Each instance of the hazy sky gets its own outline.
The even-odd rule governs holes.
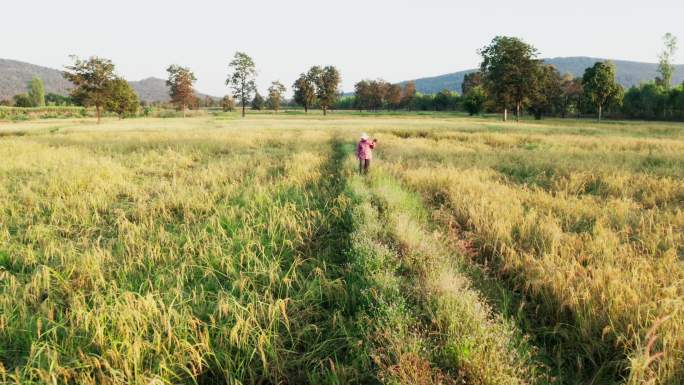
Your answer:
[[[172,62],[190,67],[198,77],[197,90],[215,95],[229,93],[224,83],[228,71],[227,64],[236,50],[245,51],[254,58],[259,72],[258,85],[262,94],[272,80],[279,80],[289,87],[297,75],[315,64],[336,66],[341,70],[343,90],[351,90],[355,82],[363,78],[379,78],[395,81],[442,74],[475,67],[480,62],[476,51],[497,35],[517,36],[536,46],[543,57],[568,56],[592,56],[654,62],[661,47],[661,36],[668,31],[678,36],[684,46],[684,0],[639,1],[623,0],[517,1],[489,0],[456,1],[436,0],[409,1],[405,0],[290,1],[148,0],[36,0],[4,2],[0,14],[0,58],[14,59],[60,69],[69,62],[68,54],[83,56],[97,55],[113,59],[119,74],[132,81],[151,76],[166,78],[165,68]],[[684,63],[684,48],[674,61]]]

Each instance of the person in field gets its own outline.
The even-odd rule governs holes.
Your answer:
[[[375,147],[377,143],[377,138],[370,141],[367,133],[363,133],[357,146],[356,154],[359,161],[359,174],[367,174],[369,170],[370,165],[372,158],[372,152]]]

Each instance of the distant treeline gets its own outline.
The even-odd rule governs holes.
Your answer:
[[[570,74],[561,75],[553,65],[547,65],[537,58],[538,52],[534,47],[516,38],[508,37],[496,37],[490,44],[479,51],[482,57],[480,71],[468,74],[464,78],[461,94],[445,89],[434,95],[424,95],[416,92],[415,83],[409,82],[402,87],[382,80],[362,80],[356,84],[353,96],[341,97],[334,107],[340,109],[354,109],[371,111],[404,109],[408,110],[465,111],[473,115],[485,112],[502,112],[505,120],[509,110],[514,112],[517,119],[526,111],[537,119],[547,116],[567,117],[594,114],[600,119],[605,115],[617,118],[684,120],[684,84],[671,87],[673,70],[672,59],[677,47],[677,39],[670,34],[664,36],[665,47],[659,58],[658,77],[650,82],[633,87],[626,91],[615,81],[615,66],[610,62],[599,62],[586,69],[583,76],[574,78]]]
[[[595,115],[599,120],[603,117],[662,120],[684,120],[684,84],[672,87],[673,57],[677,49],[677,38],[667,33],[664,37],[664,49],[659,56],[658,75],[653,81],[625,90],[615,80],[615,67],[610,61],[598,62],[586,69],[582,77],[560,74],[556,68],[539,60],[536,48],[515,37],[498,36],[478,52],[482,58],[480,70],[465,76],[460,94],[446,89],[430,95],[418,93],[414,82],[398,85],[379,79],[356,82],[353,96],[344,96],[339,90],[341,75],[335,66],[312,66],[292,83],[293,99],[285,99],[286,87],[279,81],[273,81],[265,97],[259,93],[256,86],[257,69],[254,61],[246,53],[236,52],[229,66],[230,70],[225,83],[233,92],[221,99],[209,97],[198,98],[194,89],[195,75],[189,68],[176,65],[167,68],[170,102],[148,104],[141,102],[129,84],[114,72],[114,64],[108,59],[92,57],[85,61],[73,56],[74,64],[65,68],[64,77],[76,86],[68,97],[54,94],[45,95],[42,79],[34,77],[27,85],[28,93],[17,95],[11,100],[0,101],[0,105],[20,107],[67,106],[94,107],[98,121],[103,112],[121,117],[149,115],[149,108],[175,108],[185,116],[187,110],[216,108],[231,112],[240,105],[244,117],[246,109],[278,111],[283,108],[322,109],[324,114],[329,110],[389,111],[465,111],[472,115],[484,113],[501,113],[506,121],[510,110],[518,120],[525,112],[539,120],[546,116],[562,117]]]
[[[494,102],[482,91],[458,93],[445,89],[436,94],[406,93],[405,89],[413,86],[408,82],[405,87],[396,86],[401,88],[401,98],[393,100],[385,97],[382,88],[373,89],[376,94],[372,97],[373,102],[369,103],[368,98],[355,95],[341,96],[333,109],[344,110],[375,111],[385,110],[390,111],[453,111],[466,112],[474,115],[483,112],[492,113],[501,112]],[[652,120],[684,120],[684,84],[668,88],[653,81],[629,89],[603,112],[607,117]],[[527,113],[540,119],[545,116],[562,117],[575,117],[592,116],[597,113],[597,108],[583,92],[582,78],[573,78],[566,75],[562,77],[548,104],[540,107],[531,103],[527,105]],[[287,102],[286,106],[297,106],[297,103]]]

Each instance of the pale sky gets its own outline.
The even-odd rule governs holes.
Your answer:
[[[3,2],[0,12],[0,58],[19,60],[59,69],[69,62],[69,53],[85,57],[96,55],[112,59],[119,74],[132,81],[152,76],[165,78],[169,63],[189,66],[197,74],[197,91],[219,96],[230,92],[224,84],[228,69],[227,65],[236,50],[247,52],[257,63],[259,89],[263,94],[272,80],[279,80],[289,88],[298,75],[313,65],[335,65],[341,71],[343,91],[351,91],[354,83],[365,78],[382,78],[392,82],[442,74],[476,67],[480,61],[476,51],[497,35],[517,36],[536,46],[542,57],[587,56],[654,62],[662,46],[661,38],[667,31],[677,35],[684,47],[684,0],[639,1],[595,0],[546,1],[474,0],[465,2],[441,0],[349,0],[345,1],[303,0],[290,1],[148,0],[36,0]],[[683,48],[674,60],[678,63],[684,62]]]

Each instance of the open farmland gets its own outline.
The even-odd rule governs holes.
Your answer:
[[[106,120],[99,126],[88,120],[54,120],[0,124],[0,383],[157,384],[511,384],[682,384],[684,373],[684,124],[628,122],[593,123],[571,120],[513,123],[439,115],[251,115],[241,120],[229,114],[181,119]],[[363,130],[380,140],[370,176],[357,176],[353,146]]]

